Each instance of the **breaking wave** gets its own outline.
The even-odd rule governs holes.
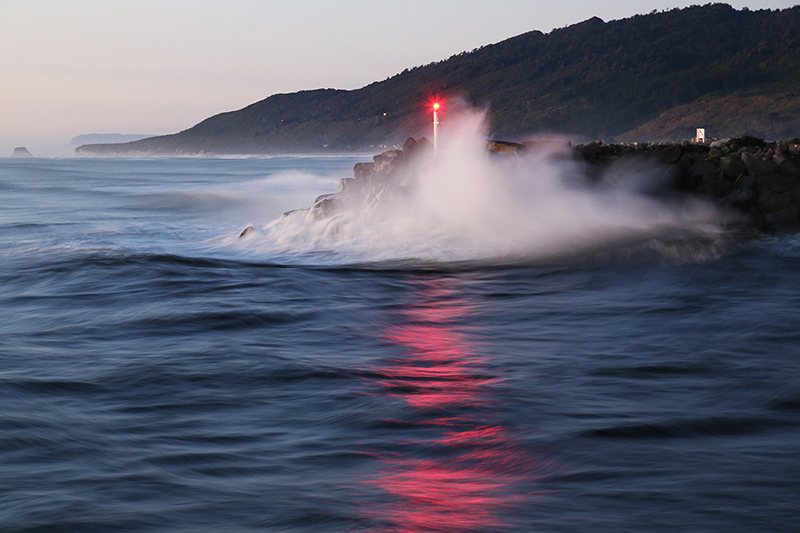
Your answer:
[[[584,160],[575,160],[567,143],[550,143],[521,157],[495,157],[485,149],[487,130],[485,113],[470,110],[451,117],[437,153],[422,165],[416,182],[403,199],[377,207],[349,211],[324,219],[309,210],[296,210],[250,232],[245,237],[231,236],[229,242],[251,254],[303,256],[309,262],[346,263],[418,262],[422,263],[547,261],[567,256],[648,251],[671,260],[694,260],[720,256],[732,240],[723,226],[731,215],[702,200],[652,193],[662,180],[663,169],[645,165],[611,168],[601,180],[591,179]]]

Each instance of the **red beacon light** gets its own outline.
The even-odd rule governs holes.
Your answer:
[[[434,147],[434,151],[436,151],[438,143],[438,128],[439,122],[438,113],[440,106],[440,102],[435,102],[432,104],[433,114],[433,135],[434,141],[433,143]]]

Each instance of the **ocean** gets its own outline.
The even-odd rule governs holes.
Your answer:
[[[332,191],[365,155],[260,157],[0,159],[0,530],[7,532],[444,532],[799,531],[800,514],[800,236],[791,235],[741,241],[713,221],[714,207],[670,203],[624,187],[613,193],[525,185],[550,167],[535,165],[528,176],[501,169],[516,185],[491,200],[493,187],[465,187],[462,176],[477,171],[486,186],[495,164],[483,160],[441,171],[455,178],[430,186],[413,218],[332,221],[281,213],[310,205],[317,195]],[[238,238],[252,224],[254,233]]]

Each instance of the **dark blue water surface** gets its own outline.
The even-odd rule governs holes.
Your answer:
[[[322,253],[298,259],[230,244],[244,225],[266,222],[331,190],[362,156],[222,159],[0,159],[0,528],[3,532],[508,531],[799,531],[800,515],[800,238],[789,236],[714,248],[715,253],[673,254],[611,253],[548,261],[429,263],[410,260],[386,264]]]

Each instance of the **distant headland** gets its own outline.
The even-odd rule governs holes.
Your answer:
[[[372,150],[381,146],[400,146],[407,136],[429,135],[426,103],[434,97],[453,102],[457,98],[488,111],[491,137],[521,141],[539,132],[558,133],[576,140],[602,139],[606,142],[681,141],[697,127],[705,127],[719,138],[748,134],[775,141],[800,136],[800,48],[800,6],[779,10],[738,10],[721,3],[651,13],[608,22],[595,18],[545,34],[533,31],[434,63],[408,69],[392,77],[355,90],[319,89],[271,96],[239,110],[215,115],[182,132],[121,143],[87,143],[76,148],[76,153],[90,155],[158,155],[312,153]],[[442,123],[448,119],[445,105]]]

